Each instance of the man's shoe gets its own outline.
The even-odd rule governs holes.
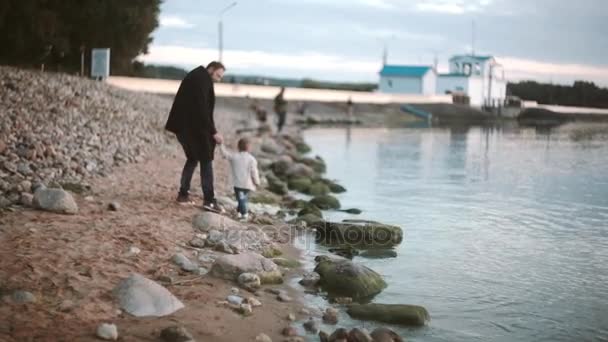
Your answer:
[[[182,193],[178,194],[176,201],[181,205],[190,205],[194,204],[194,202],[190,200],[189,195],[187,194],[180,194]]]
[[[203,208],[205,210],[217,213],[221,213],[220,214],[225,212],[224,208],[220,207],[216,200],[215,199],[210,202],[208,202],[204,203]]]

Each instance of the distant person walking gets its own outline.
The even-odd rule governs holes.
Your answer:
[[[182,203],[192,203],[189,197],[189,192],[192,178],[197,165],[201,163],[200,174],[204,199],[203,209],[220,213],[224,210],[217,204],[214,191],[213,164],[215,146],[222,143],[223,138],[216,128],[214,121],[215,96],[213,83],[221,81],[225,71],[225,66],[219,62],[212,62],[206,67],[200,66],[189,72],[182,81],[173,103],[165,128],[169,131],[175,133],[179,142],[182,146],[187,159],[182,171],[177,202]]]
[[[353,120],[354,112],[354,105],[351,97],[349,97],[347,103],[347,115],[349,122]]]
[[[283,126],[285,125],[287,113],[288,104],[284,97],[285,88],[281,87],[279,94],[275,97],[274,102],[274,110],[278,117],[278,134],[282,131]]]

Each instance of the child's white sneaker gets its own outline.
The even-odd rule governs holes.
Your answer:
[[[241,216],[240,219],[240,220],[244,221],[248,221],[249,217],[249,216],[247,213],[243,215],[239,215]]]

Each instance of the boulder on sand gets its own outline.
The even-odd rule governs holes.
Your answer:
[[[348,246],[365,249],[384,248],[391,248],[401,243],[403,238],[403,233],[400,227],[380,223],[375,221],[355,220],[345,220],[341,223],[329,222],[318,228],[316,236],[316,241],[335,246]]]
[[[74,199],[70,193],[60,189],[49,188],[41,187],[34,192],[33,206],[38,209],[63,214],[78,214],[78,207]]]
[[[285,174],[289,177],[310,177],[308,178],[315,176],[316,172],[309,166],[305,164],[301,163],[295,163],[291,165],[290,165]]]
[[[148,316],[159,317],[169,315],[180,309],[184,308],[184,304],[171,294],[167,289],[153,281],[139,274],[135,273],[120,282],[113,291],[114,295],[118,299],[121,309],[136,317],[150,317]]]
[[[307,157],[299,159],[298,161],[309,166],[316,172],[320,174],[325,173],[326,171],[326,165],[324,161],[320,157],[316,156],[315,158],[309,158]]]
[[[424,307],[415,305],[391,304],[377,304],[353,304],[348,307],[347,312],[353,318],[364,320],[371,320],[391,324],[397,324],[407,326],[423,326],[430,320],[430,316],[428,312]]]
[[[324,218],[323,217],[322,211],[315,206],[309,205],[305,207],[298,212],[297,216],[300,217],[310,214],[316,216],[320,218]]]
[[[215,261],[211,269],[210,273],[214,276],[224,279],[237,281],[240,274],[245,273],[254,273],[259,277],[262,284],[277,284],[283,282],[282,274],[278,266],[272,261],[254,252],[241,253],[243,254],[221,256]]]
[[[238,229],[242,229],[243,228],[241,224],[225,216],[211,212],[205,211],[194,216],[192,222],[193,228],[202,232],[207,233],[213,230]]]
[[[312,199],[309,203],[315,206],[320,209],[325,210],[336,209],[340,209],[341,205],[337,198],[333,196],[329,195],[320,195],[322,196],[317,196]]]
[[[278,195],[284,195],[288,194],[288,189],[287,184],[271,173],[269,173],[265,176],[268,182],[268,186],[267,187],[269,191]]]
[[[318,263],[314,271],[320,275],[321,279],[319,285],[324,289],[332,296],[342,296],[360,299],[371,297],[381,292],[387,285],[379,274],[365,266],[354,263],[349,260],[341,258],[325,256],[318,256],[316,259]]]

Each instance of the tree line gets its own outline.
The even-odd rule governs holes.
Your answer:
[[[87,68],[90,63],[90,49],[95,48],[111,48],[111,69],[113,74],[130,74],[134,71],[133,61],[139,55],[146,52],[152,40],[151,34],[158,25],[161,0],[1,0],[0,5],[0,63],[28,67],[37,67],[44,63],[51,70],[69,72],[80,71],[81,52],[85,51],[85,61]]]
[[[608,88],[599,87],[592,82],[580,81],[576,81],[572,86],[566,85],[544,84],[532,81],[525,81],[517,83],[509,83],[507,87],[508,94],[526,100],[535,101],[539,103],[546,104],[569,106],[604,108],[608,108]]]

